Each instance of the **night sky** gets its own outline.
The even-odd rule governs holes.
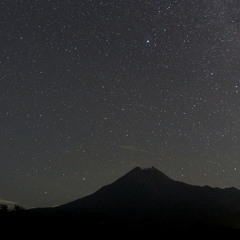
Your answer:
[[[12,201],[24,206],[53,206],[65,203],[87,195],[112,182],[136,166],[145,167],[154,166],[173,179],[196,185],[206,185],[223,188],[233,186],[240,189],[240,4],[238,0],[73,0],[1,0],[0,5],[0,192],[0,199]]]

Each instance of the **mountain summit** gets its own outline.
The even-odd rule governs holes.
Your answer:
[[[139,168],[141,167],[137,167],[133,169],[121,178],[122,180],[122,178],[126,179],[130,176],[131,178],[135,178],[135,180],[139,180],[145,178],[149,178],[149,177],[153,179],[153,178],[157,178],[159,181],[161,177],[163,181],[164,180],[170,180],[170,178],[166,175],[154,167],[143,169]]]

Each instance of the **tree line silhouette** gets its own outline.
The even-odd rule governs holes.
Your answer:
[[[9,205],[4,204],[0,204],[0,215],[10,213],[19,213],[25,211],[25,210],[22,206],[15,204],[13,208],[12,209],[7,206]]]
[[[25,230],[26,218],[26,214],[27,210],[21,206],[16,204],[12,207],[7,206],[9,205],[4,204],[0,204],[0,226],[1,230],[7,233],[12,232],[13,228],[15,230]]]

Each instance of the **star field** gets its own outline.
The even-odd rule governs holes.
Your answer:
[[[239,188],[240,171],[240,97],[240,6],[237,0],[196,0],[192,1],[174,0],[117,0],[51,1],[39,0],[21,1],[0,1],[1,18],[0,23],[1,48],[0,69],[0,166],[0,198],[14,201],[26,206],[51,206],[61,204],[84,196],[113,181],[136,166],[147,167],[154,166],[174,179],[193,184],[221,187],[233,186]]]

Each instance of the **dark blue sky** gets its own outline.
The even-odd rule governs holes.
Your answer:
[[[0,65],[0,173],[0,198],[16,202],[25,206],[51,206],[64,203],[82,197],[95,191],[100,187],[113,181],[136,166],[146,167],[154,166],[172,178],[192,184],[225,187],[232,186],[240,188],[240,119],[240,7],[238,1],[215,0],[211,1],[197,0],[192,1],[174,0],[165,1],[157,0],[111,0],[57,1],[33,0],[27,1],[0,1],[1,18],[0,23],[1,52]]]

